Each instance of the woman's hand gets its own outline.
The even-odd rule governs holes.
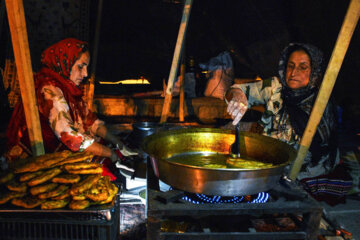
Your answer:
[[[117,168],[126,170],[132,172],[136,171],[135,170],[133,165],[135,164],[131,161],[122,160],[115,151],[112,150],[111,152],[111,156],[110,158],[112,163],[115,163],[115,165]]]
[[[119,149],[122,155],[126,157],[127,156],[132,156],[140,154],[134,150],[133,150],[129,148],[123,144],[121,148],[119,145]]]
[[[225,96],[228,101],[227,111],[231,116],[233,120],[232,124],[235,125],[241,120],[248,108],[248,104],[247,99],[245,95],[241,89],[230,89],[226,96]]]

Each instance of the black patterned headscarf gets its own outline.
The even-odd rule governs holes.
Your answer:
[[[306,126],[319,89],[319,83],[321,82],[323,74],[323,53],[317,48],[309,44],[295,43],[290,43],[283,51],[279,63],[279,75],[283,88],[281,93],[284,105],[284,109],[289,115],[291,124],[297,135],[302,137]],[[309,151],[312,152],[313,158],[315,161],[325,154],[329,153],[331,150],[330,145],[333,145],[333,137],[336,124],[333,106],[330,101],[325,110],[314,137]],[[311,73],[308,85],[302,88],[296,89],[292,89],[287,86],[286,79],[286,72],[288,60],[293,51],[304,50],[308,55],[311,62]]]
[[[279,71],[280,80],[285,89],[284,90],[289,94],[293,96],[297,96],[307,94],[313,90],[314,88],[318,88],[319,81],[322,76],[323,72],[323,55],[321,51],[316,47],[312,45],[308,44],[296,43],[290,43],[283,51],[280,58],[279,65]],[[308,85],[306,87],[298,89],[291,89],[287,87],[286,80],[286,75],[287,63],[290,56],[293,52],[298,50],[302,50],[306,52],[310,59],[311,63],[311,73]]]

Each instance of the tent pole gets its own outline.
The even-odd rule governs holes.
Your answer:
[[[169,77],[168,80],[166,92],[163,106],[162,111],[160,123],[162,123],[166,122],[168,115],[171,103],[172,97],[173,84],[176,77],[177,71],[178,70],[180,54],[181,54],[183,46],[184,38],[189,19],[192,2],[192,0],[186,0],[185,3],[182,17],[178,35],[177,41],[173,57],[172,64]]]
[[[22,0],[5,0],[11,36],[17,71],[18,75],[21,94],[29,136],[32,151],[33,155],[38,156],[45,153],[43,143],[38,107],[35,94],[34,82],[30,54],[27,32],[24,12],[24,8]]]
[[[184,122],[184,110],[185,104],[184,106],[185,90],[185,54],[183,54],[182,58],[182,62],[180,68],[180,77],[179,82],[180,80],[180,87],[179,104],[179,120],[180,122]]]
[[[92,60],[91,76],[89,80],[89,84],[87,93],[87,97],[86,97],[88,108],[92,110],[94,94],[94,89],[96,72],[96,68],[98,51],[99,39],[101,23],[102,8],[103,4],[103,0],[99,0],[98,5],[97,17],[95,33],[94,42],[94,48],[91,56]]]
[[[331,57],[328,65],[317,97],[313,108],[306,127],[303,136],[301,140],[299,149],[297,153],[297,156],[292,166],[289,178],[295,180],[301,168],[304,159],[311,144],[312,140],[327,104],[346,53],[359,18],[360,12],[360,0],[352,0],[349,6],[342,26],[340,31]]]

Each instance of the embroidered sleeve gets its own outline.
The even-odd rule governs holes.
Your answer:
[[[59,140],[65,144],[70,150],[75,151],[83,151],[94,142],[94,138],[85,133],[82,122],[74,122],[70,114],[70,109],[62,93],[61,89],[51,85],[43,86],[42,92],[46,103],[50,105],[50,109],[48,118],[50,126]]]

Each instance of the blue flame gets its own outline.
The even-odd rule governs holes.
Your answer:
[[[193,194],[194,196],[195,197],[185,196],[182,199],[186,201],[190,202],[194,204],[203,204],[208,203],[212,204],[227,203],[242,203],[240,202],[249,203],[264,203],[268,201],[269,199],[269,194],[264,192],[260,192],[256,197],[252,196],[252,199],[249,201],[244,198],[244,196],[223,197],[221,196],[210,196],[202,194]]]

